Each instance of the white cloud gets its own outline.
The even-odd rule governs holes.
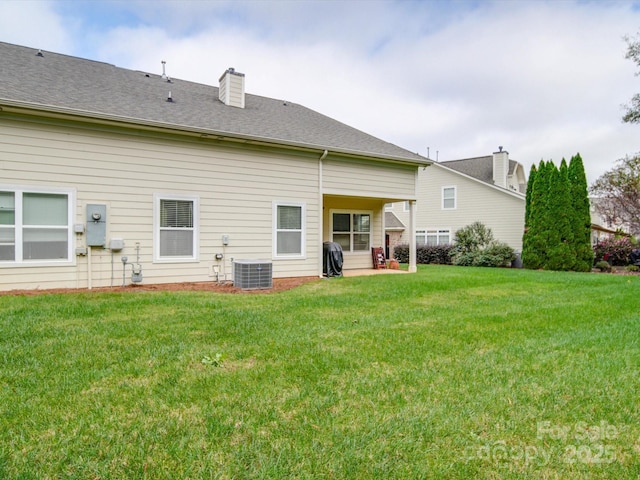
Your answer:
[[[60,53],[71,53],[73,40],[68,30],[63,24],[63,20],[54,12],[54,3],[29,0],[2,0],[0,4],[0,40],[7,42]]]
[[[0,23],[3,40],[30,45],[52,37],[48,43],[67,53],[73,34],[75,50],[88,57],[131,68],[161,73],[161,60],[167,60],[167,73],[174,77],[215,85],[222,72],[231,66],[246,74],[247,92],[294,101],[418,153],[438,152],[441,160],[486,155],[502,145],[527,166],[542,159],[559,161],[580,151],[591,182],[622,155],[640,150],[640,127],[621,123],[621,107],[640,87],[633,63],[624,59],[625,45],[622,36],[635,33],[640,23],[640,11],[628,2],[395,2],[385,1],[231,2],[134,1],[117,3],[117,19],[126,14],[126,22],[98,24],[100,18],[87,19],[90,3],[84,13],[72,8],[62,17],[57,17],[49,3],[32,4],[43,8],[37,24],[20,35],[15,21]],[[19,2],[0,3],[0,9],[26,22],[30,18]],[[108,3],[100,3],[103,12],[112,6]],[[85,54],[80,45],[93,49]]]

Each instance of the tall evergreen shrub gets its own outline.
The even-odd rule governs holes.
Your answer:
[[[593,264],[594,254],[591,244],[591,221],[590,206],[586,176],[582,159],[578,152],[570,161],[568,171],[573,217],[572,225],[573,233],[573,246],[575,253],[575,261],[574,270],[579,271],[590,271]]]
[[[526,192],[525,211],[525,237],[528,225],[529,227],[530,221],[529,217],[531,213],[531,200],[533,185],[535,181],[537,170],[536,165],[532,164],[529,175]]]
[[[541,161],[538,168],[532,167],[527,187],[525,218],[525,232],[523,236],[523,250],[522,255],[523,265],[527,268],[537,269],[590,271],[593,260],[593,254],[590,243],[591,225],[586,179],[581,157],[577,153],[568,164],[563,158],[559,169],[551,161],[547,162]]]
[[[529,205],[529,210],[525,215],[528,224],[526,228],[526,236],[523,242],[522,260],[524,268],[536,269],[543,268],[546,255],[547,238],[545,213],[548,207],[548,191],[549,177],[548,172],[552,165],[542,160],[537,169],[534,179],[529,181],[528,186],[530,200]]]
[[[575,263],[575,252],[573,246],[573,217],[567,164],[563,158],[559,169],[552,165],[548,172],[549,178],[548,199],[544,225],[547,232],[547,248],[543,268],[549,270],[567,271],[572,269]]]
[[[531,247],[531,235],[530,228],[532,207],[531,207],[533,187],[538,170],[535,164],[532,164],[530,171],[526,189],[525,212],[524,230],[522,243],[523,247],[521,254],[521,258],[524,266],[529,268],[525,259],[532,256]]]

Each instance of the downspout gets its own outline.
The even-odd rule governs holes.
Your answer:
[[[328,150],[325,149],[319,159],[318,168],[318,228],[319,232],[318,239],[319,237],[318,250],[318,274],[319,278],[323,278],[323,218],[324,214],[323,201],[323,160],[328,156]]]

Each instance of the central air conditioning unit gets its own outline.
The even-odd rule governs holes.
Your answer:
[[[233,263],[233,285],[242,289],[267,289],[272,288],[272,262],[264,260],[235,260]]]

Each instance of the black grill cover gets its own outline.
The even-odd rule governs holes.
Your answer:
[[[633,249],[629,256],[630,261],[632,265],[639,266],[640,266],[640,249]]]
[[[337,277],[342,276],[343,258],[343,253],[340,244],[333,242],[323,242],[323,273],[328,277]]]

